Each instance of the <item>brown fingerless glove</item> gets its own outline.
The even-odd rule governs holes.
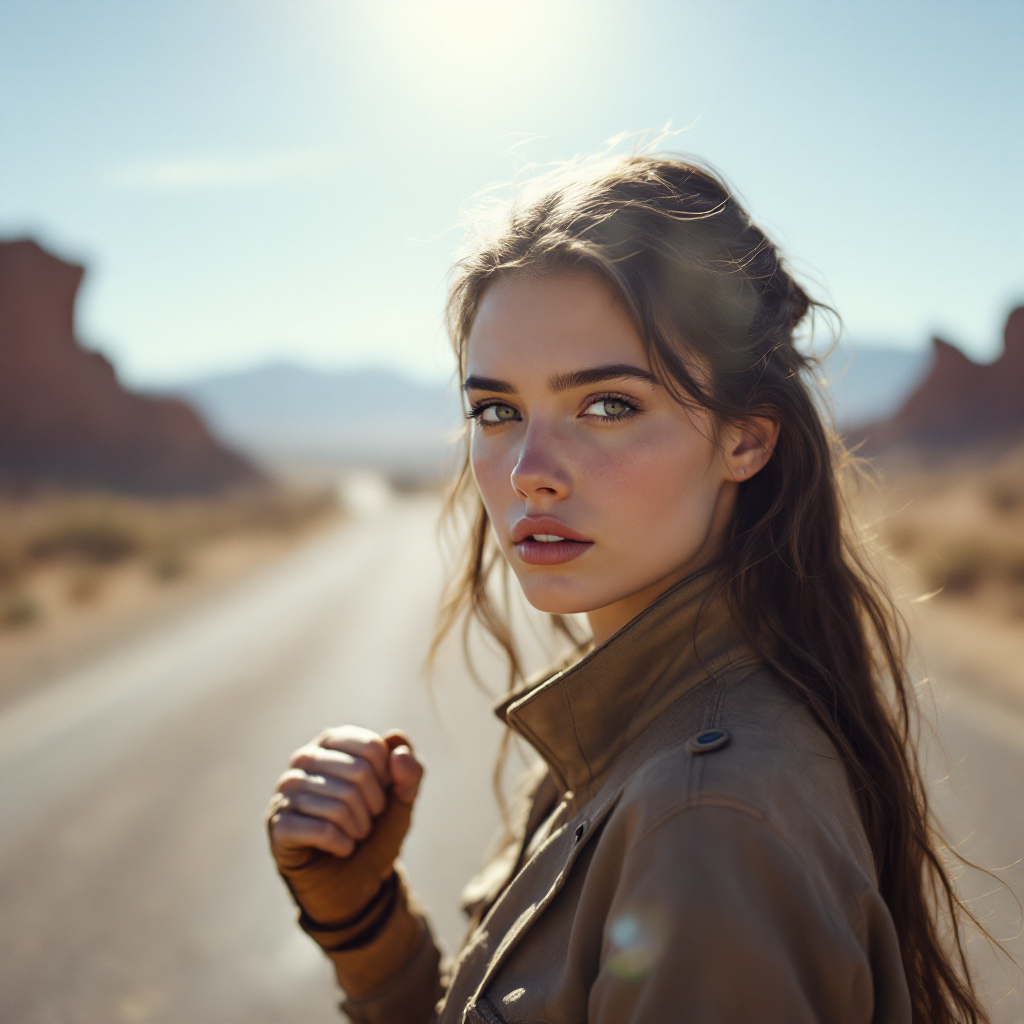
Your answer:
[[[392,797],[385,811],[375,820],[372,833],[348,858],[339,858],[315,849],[301,866],[278,869],[300,909],[299,924],[334,961],[340,984],[353,999],[373,989],[403,967],[421,941],[427,926],[420,915],[411,908],[407,888],[394,863],[411,821],[411,806]]]

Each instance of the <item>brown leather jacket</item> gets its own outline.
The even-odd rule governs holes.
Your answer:
[[[473,927],[454,964],[443,973],[427,927],[411,957],[380,989],[343,1007],[358,1024],[492,1024],[522,1022],[633,1024],[799,1024],[803,1022],[903,1024],[911,1020],[909,998],[893,922],[878,891],[870,852],[842,764],[822,729],[745,646],[723,602],[706,602],[707,575],[677,585],[615,636],[570,667],[525,688],[497,710],[542,758],[511,842],[466,890]],[[361,956],[387,956],[388,929]]]

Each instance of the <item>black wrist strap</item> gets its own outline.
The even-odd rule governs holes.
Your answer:
[[[350,939],[330,947],[322,947],[328,953],[339,953],[359,949],[369,945],[375,940],[388,922],[397,903],[399,888],[397,881],[397,875],[393,875],[385,887],[387,891],[386,903],[377,918],[363,930]]]
[[[397,902],[399,887],[397,873],[393,872],[383,884],[374,897],[353,917],[338,923],[324,924],[314,920],[302,909],[299,919],[300,927],[316,941],[327,952],[341,952],[366,946],[377,936],[389,918]],[[334,934],[354,929],[363,922],[368,922],[367,926],[341,942],[333,945],[327,945]]]

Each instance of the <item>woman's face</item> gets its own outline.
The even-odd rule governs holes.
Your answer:
[[[645,608],[671,584],[708,563],[715,555],[734,508],[738,481],[748,478],[768,460],[771,443],[761,443],[749,429],[725,427],[716,437],[710,417],[681,407],[653,377],[639,336],[611,288],[596,273],[569,272],[543,277],[520,274],[500,278],[489,286],[479,306],[468,341],[465,389],[473,415],[470,464],[500,546],[532,605],[548,613],[588,613],[596,642],[601,642]],[[771,423],[751,421],[759,437],[775,441]]]

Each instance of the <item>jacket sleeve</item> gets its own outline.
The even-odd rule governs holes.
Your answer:
[[[435,1007],[444,992],[440,954],[427,922],[400,879],[399,899],[396,906],[370,943],[342,951],[327,951],[334,964],[339,982],[347,994],[340,1007],[353,1024],[431,1024],[436,1020]],[[383,973],[385,979],[367,991],[366,978],[380,978]],[[397,961],[397,968],[388,974],[387,966]]]
[[[358,999],[344,998],[340,1007],[352,1024],[434,1024],[436,1020],[435,1006],[443,995],[444,989],[439,970],[440,956],[429,929],[424,927],[421,937],[407,963],[376,990]]]
[[[874,996],[870,958],[841,898],[820,875],[806,867],[785,840],[755,812],[724,803],[672,810],[629,845],[604,929],[598,977],[590,992],[588,1019],[593,1024],[662,1024],[680,1020],[692,1024],[867,1024],[873,1020]]]

